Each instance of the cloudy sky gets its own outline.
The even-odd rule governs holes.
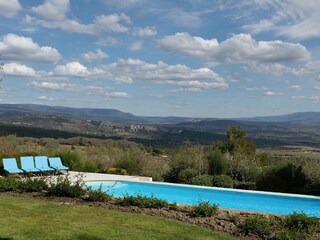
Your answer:
[[[0,103],[30,103],[76,107],[115,108],[138,115],[159,116],[222,117],[241,117],[275,115],[303,111],[320,111],[320,0],[215,0],[28,0],[0,0],[0,57],[5,65],[1,73],[3,80],[0,95]]]

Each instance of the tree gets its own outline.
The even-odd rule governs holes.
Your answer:
[[[246,139],[245,136],[246,134],[244,130],[237,126],[232,126],[227,129],[227,140],[228,138],[227,148],[230,154],[238,153],[248,155],[254,155],[256,150],[256,147],[254,142]]]
[[[241,181],[254,181],[257,176],[258,172],[258,163],[256,157],[256,147],[254,142],[247,139],[245,137],[246,134],[244,130],[237,126],[232,126],[227,129],[227,143],[218,142],[213,145],[214,149],[224,153],[225,158],[228,168],[227,174],[235,180]]]

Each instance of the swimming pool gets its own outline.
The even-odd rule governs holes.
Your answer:
[[[133,195],[154,196],[158,198],[168,200],[166,201],[187,204],[196,204],[200,201],[208,201],[219,204],[219,207],[241,210],[245,210],[261,212],[265,212],[279,214],[289,214],[294,211],[303,212],[311,216],[315,216],[320,218],[320,197],[300,195],[263,192],[228,189],[209,187],[194,186],[181,184],[157,183],[151,182],[112,181],[87,181],[86,185],[95,190],[101,187],[103,191],[116,197],[120,197],[126,194]]]

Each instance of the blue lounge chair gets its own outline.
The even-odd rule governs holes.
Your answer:
[[[19,169],[17,165],[17,162],[15,158],[5,158],[3,159],[3,163],[4,171],[5,171],[9,173],[23,173],[23,170]]]
[[[47,156],[35,156],[35,167],[41,171],[41,172],[48,171],[53,171],[54,169],[49,167],[48,163],[48,159]]]
[[[68,171],[69,169],[70,168],[63,165],[60,157],[51,157],[53,158],[49,158],[49,161],[50,167],[54,168],[56,170],[66,170]]]
[[[34,160],[33,156],[23,156],[25,157],[20,157],[21,163],[21,169],[26,172],[40,172],[40,170],[36,168],[35,169]]]

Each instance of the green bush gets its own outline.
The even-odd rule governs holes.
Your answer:
[[[0,192],[15,191],[20,191],[21,185],[21,180],[13,177],[4,177],[0,178]]]
[[[219,208],[217,204],[210,204],[210,202],[209,201],[203,202],[205,201],[201,201],[199,204],[194,206],[192,212],[194,216],[199,217],[211,217],[217,214]]]
[[[123,156],[119,163],[118,162],[117,167],[124,169],[128,172],[129,175],[139,175],[141,171],[141,167],[140,164],[139,159],[135,154],[130,152],[126,152],[125,156]]]
[[[127,171],[126,170],[122,168],[112,167],[107,167],[105,168],[101,171],[99,172],[104,173],[111,174],[124,175],[128,175]]]
[[[189,169],[185,169],[179,172],[178,177],[178,181],[179,183],[183,183],[190,184],[191,183],[191,179],[194,177],[198,175],[198,171],[197,170],[188,168]]]
[[[139,195],[134,196],[126,195],[120,198],[117,198],[115,203],[118,205],[123,206],[134,206],[146,208],[158,208],[158,209],[172,206],[165,200],[159,199],[152,196],[150,197]]]
[[[294,231],[286,229],[283,229],[276,233],[277,237],[276,239],[281,240],[304,240],[309,238],[303,233],[297,232],[299,231]]]
[[[283,164],[275,166],[270,168],[265,171],[257,182],[257,189],[262,190],[281,192],[288,192],[297,193],[303,189],[307,182],[306,174],[305,176],[302,166],[297,166],[291,163],[288,163],[284,165]]]
[[[92,202],[106,202],[110,200],[111,198],[111,196],[102,191],[102,190],[101,186],[100,188],[96,190],[90,189],[87,190],[86,194],[83,198],[84,200]]]
[[[25,192],[40,192],[48,189],[48,185],[45,179],[43,178],[27,178],[23,180],[20,185],[20,191]]]
[[[224,174],[227,172],[228,168],[228,166],[224,156],[220,151],[216,150],[211,152],[207,158],[208,160],[209,174],[214,175],[219,175]]]
[[[82,167],[82,161],[81,156],[79,152],[75,150],[61,150],[54,153],[55,158],[56,157],[60,157],[64,165],[69,167],[71,171],[72,170],[80,170]]]
[[[286,216],[284,220],[284,225],[287,229],[297,231],[301,233],[304,232],[309,234],[315,232],[320,231],[320,221],[318,218],[314,217],[309,217],[307,214],[294,212],[295,213]]]
[[[203,175],[199,175],[191,178],[190,183],[193,185],[208,186],[212,186],[213,178],[213,176],[205,174]]]
[[[83,180],[79,177],[73,182],[70,180],[68,176],[58,176],[56,182],[52,181],[49,185],[48,188],[48,192],[47,192],[49,196],[55,196],[68,197],[77,198],[83,196],[86,192],[85,187],[84,189],[84,184]]]
[[[252,190],[256,189],[256,183],[254,182],[241,182],[235,181],[234,184],[234,188],[239,189]]]
[[[96,161],[92,160],[87,160],[83,161],[81,166],[79,170],[83,172],[97,172],[98,168],[98,165]]]
[[[255,216],[250,216],[245,219],[244,224],[240,226],[241,231],[248,235],[249,233],[257,235],[262,238],[265,236],[270,234],[271,232],[271,225],[270,220],[263,216],[253,215]]]
[[[218,187],[229,188],[233,188],[234,184],[233,180],[232,179],[232,178],[227,175],[217,175],[213,177],[212,185]]]

